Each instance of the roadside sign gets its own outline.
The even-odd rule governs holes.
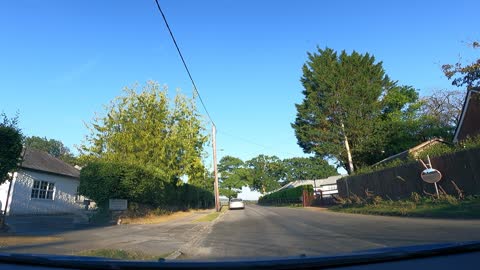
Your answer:
[[[422,171],[420,177],[421,175],[422,180],[428,183],[435,183],[441,180],[442,176],[442,174],[437,170],[432,168],[428,168]]]
[[[127,200],[123,199],[109,199],[109,210],[116,211],[120,211],[127,210]]]

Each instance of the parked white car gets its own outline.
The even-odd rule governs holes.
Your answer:
[[[233,198],[235,199],[231,199],[229,203],[229,209],[244,209],[245,207],[245,205],[242,199],[238,198]]]

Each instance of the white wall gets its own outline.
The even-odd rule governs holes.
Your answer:
[[[9,214],[12,215],[39,214],[55,214],[76,212],[82,208],[82,205],[75,202],[75,194],[79,183],[78,179],[62,176],[27,170],[20,170],[14,180],[14,184],[11,192],[12,200],[9,209]],[[55,187],[53,200],[41,199],[31,199],[31,192],[34,180],[46,181],[55,183]]]
[[[0,208],[0,212],[5,211],[6,202],[8,189],[10,181],[5,181],[4,183],[0,185],[0,203],[1,207]]]

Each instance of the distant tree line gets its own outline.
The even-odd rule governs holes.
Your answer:
[[[275,156],[260,155],[244,162],[238,158],[230,156],[224,156],[220,161],[218,166],[220,189],[220,194],[230,198],[236,198],[240,192],[242,187],[247,186],[254,190],[264,193],[272,191],[279,188],[289,182],[296,180],[319,179],[338,174],[335,167],[328,164],[328,162],[320,158],[312,157],[303,158],[297,157],[282,160]]]

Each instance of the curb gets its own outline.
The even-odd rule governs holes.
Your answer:
[[[165,258],[167,260],[174,260],[183,254],[185,254],[185,252],[181,252],[189,249],[200,241],[206,234],[210,233],[210,232],[212,228],[217,222],[221,220],[221,219],[227,211],[223,212],[220,212],[219,216],[214,220],[205,224],[197,224],[199,225],[193,227],[192,230],[196,231],[197,233],[192,237],[190,241],[184,244],[178,249]]]

